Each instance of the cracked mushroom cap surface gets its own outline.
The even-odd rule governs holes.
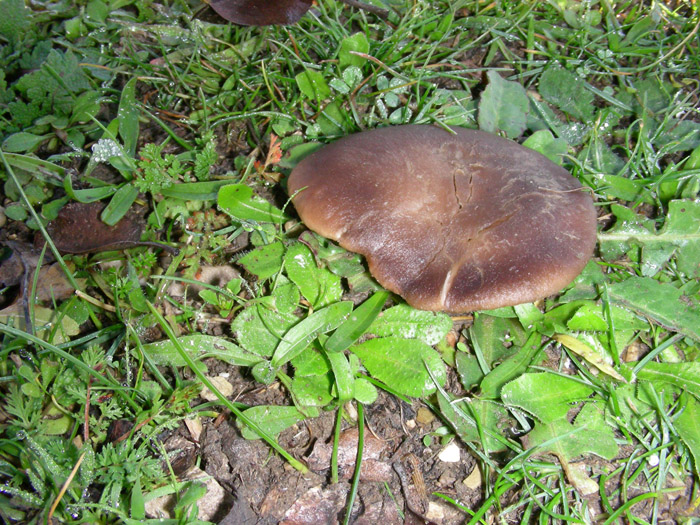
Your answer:
[[[402,296],[414,308],[457,313],[491,309],[538,300],[561,290],[579,274],[593,254],[596,238],[596,215],[591,197],[570,173],[535,151],[489,133],[461,128],[447,130],[425,125],[405,125],[362,132],[339,139],[303,159],[289,176],[288,187],[297,211],[308,228],[367,258],[370,273],[387,289]]]

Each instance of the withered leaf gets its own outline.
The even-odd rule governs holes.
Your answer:
[[[259,26],[270,25],[284,25],[296,23],[308,10],[312,4],[312,0],[209,0],[209,4],[220,16],[229,21],[241,25]]]
[[[59,212],[58,217],[48,223],[47,230],[60,253],[79,254],[102,251],[123,249],[143,245],[139,242],[144,226],[143,221],[136,215],[128,214],[114,226],[109,226],[100,220],[100,214],[105,205],[99,202],[87,203],[72,202],[65,205]]]

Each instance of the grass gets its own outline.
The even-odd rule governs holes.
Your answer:
[[[193,2],[152,3],[145,0],[98,0],[25,6],[23,0],[0,0],[0,137],[0,177],[4,183],[0,376],[2,438],[0,442],[0,514],[5,522],[145,522],[145,502],[165,493],[180,495],[171,520],[194,522],[203,492],[196,483],[179,481],[162,467],[161,437],[194,416],[204,420],[230,409],[245,438],[262,437],[301,471],[307,467],[277,444],[277,434],[330,408],[376,403],[380,391],[427,403],[443,422],[439,440],[425,439],[436,452],[451,436],[472,452],[483,479],[483,491],[466,502],[458,489],[432,495],[463,511],[469,522],[696,523],[698,513],[700,284],[700,142],[698,12],[695,3],[583,2],[373,1],[390,10],[388,21],[333,0],[321,0],[298,24],[284,27],[241,27],[225,23]],[[365,129],[406,123],[481,128],[524,143],[562,164],[594,194],[600,218],[596,257],[569,288],[543,302],[470,315],[466,320],[412,310],[395,297],[379,317],[387,299],[358,257],[307,231],[295,219],[283,185],[291,168],[319,144]],[[102,220],[113,225],[136,210],[145,217],[141,239],[81,234],[104,249],[63,256],[59,248],[76,234],[53,229],[61,206],[73,202],[103,201]],[[205,404],[194,402],[204,380],[207,357],[249,370],[257,384],[282,383],[289,405],[248,407],[225,399]],[[193,287],[203,267],[231,265],[238,269],[188,294],[176,293],[173,283]],[[40,258],[59,269],[51,278],[38,269],[30,244],[35,231],[49,243]],[[180,251],[168,258],[137,241],[159,241]],[[349,287],[368,298],[357,306],[348,299]],[[446,377],[459,377],[460,389],[445,389]],[[128,422],[126,429],[113,436],[116,422]],[[115,242],[130,243],[125,251],[114,251]]]

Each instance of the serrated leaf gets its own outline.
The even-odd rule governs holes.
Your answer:
[[[563,68],[556,67],[547,69],[540,78],[538,91],[543,98],[563,111],[585,123],[592,121],[595,109],[593,93],[585,88],[583,81],[573,73]]]
[[[352,310],[353,304],[349,301],[342,301],[319,310],[311,314],[286,332],[276,348],[272,360],[272,365],[278,368],[305,350],[308,345],[320,334],[331,331],[341,324],[349,315]]]
[[[590,453],[608,459],[614,458],[618,451],[612,431],[604,422],[601,416],[597,416],[592,413],[587,414],[583,411],[599,410],[591,402],[584,407],[573,425],[564,418],[544,423],[538,421],[531,432],[527,434],[526,439],[528,449],[545,444],[539,448],[539,452],[550,452],[556,455],[564,465],[578,456]]]
[[[482,94],[479,106],[478,122],[480,129],[492,133],[502,131],[510,138],[518,138],[526,128],[530,104],[524,88],[516,82],[504,80],[496,71],[487,71],[488,85]]]
[[[293,406],[272,406],[260,405],[243,411],[244,415],[256,424],[269,435],[275,436],[284,430],[305,419],[305,416]],[[240,430],[244,438],[251,440],[260,439],[260,436],[238,420],[235,421]]]
[[[429,345],[434,345],[442,341],[452,327],[452,319],[445,314],[419,310],[414,309],[406,304],[401,304],[383,311],[372,324],[367,331],[380,337],[395,336],[410,339],[417,339]]]
[[[268,222],[280,224],[289,219],[281,210],[265,200],[254,195],[252,188],[242,184],[232,184],[220,188],[218,192],[218,205],[220,209],[235,219],[242,221]]]
[[[633,276],[620,283],[609,285],[608,291],[611,302],[624,306],[644,317],[648,317],[667,329],[683,334],[700,342],[700,309],[694,299],[685,295],[671,284],[659,282],[653,279]]]
[[[11,41],[15,41],[19,40],[23,33],[31,24],[31,12],[26,6],[24,0],[0,0],[0,9],[2,12],[2,17],[0,17],[0,35]]]
[[[593,389],[575,380],[556,374],[546,372],[544,373],[526,373],[502,387],[501,394],[502,400],[508,405],[520,408],[535,416],[540,422],[551,422],[565,417],[573,402],[583,400],[592,393]]]
[[[669,201],[665,224],[658,232],[654,230],[653,221],[632,212],[626,213],[619,208],[612,209],[618,219],[615,225],[608,231],[600,234],[601,250],[608,259],[618,257],[633,245],[642,247],[641,269],[644,276],[650,277],[655,275],[674,254],[679,270],[691,278],[700,277],[700,202],[685,200]]]
[[[270,244],[258,247],[236,261],[250,273],[256,276],[260,280],[264,280],[278,273],[282,269],[284,251],[285,251],[284,245],[281,241],[277,241]]]
[[[673,385],[696,396],[700,396],[700,362],[665,363],[649,362],[642,369],[637,372],[637,378],[641,380],[646,380],[654,382],[665,382]]]
[[[178,337],[177,341],[193,359],[202,359],[208,357],[212,357],[236,366],[252,366],[261,361],[261,357],[246,351],[223,338],[201,334],[194,334]],[[143,349],[157,365],[181,367],[187,365],[177,350],[173,341],[167,339],[143,345]]]
[[[371,375],[399,393],[415,397],[424,397],[434,392],[436,387],[428,371],[428,367],[440,385],[444,384],[446,377],[445,367],[439,355],[433,348],[418,340],[398,337],[375,338],[352,347],[351,351],[357,355]]]
[[[301,243],[295,243],[288,248],[284,258],[285,271],[290,280],[296,284],[304,297],[311,303],[314,308],[319,308],[338,301],[342,298],[343,291],[340,277],[334,274],[325,268],[319,268],[312,252],[307,246]]]

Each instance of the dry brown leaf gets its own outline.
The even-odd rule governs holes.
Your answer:
[[[144,227],[143,221],[134,215],[127,215],[114,226],[109,226],[100,219],[100,214],[106,205],[100,202],[88,203],[71,202],[65,205],[59,212],[57,218],[49,222],[46,229],[60,253],[80,254],[93,252],[124,249],[140,245],[139,241]],[[39,238],[36,242],[40,243],[44,240]]]

